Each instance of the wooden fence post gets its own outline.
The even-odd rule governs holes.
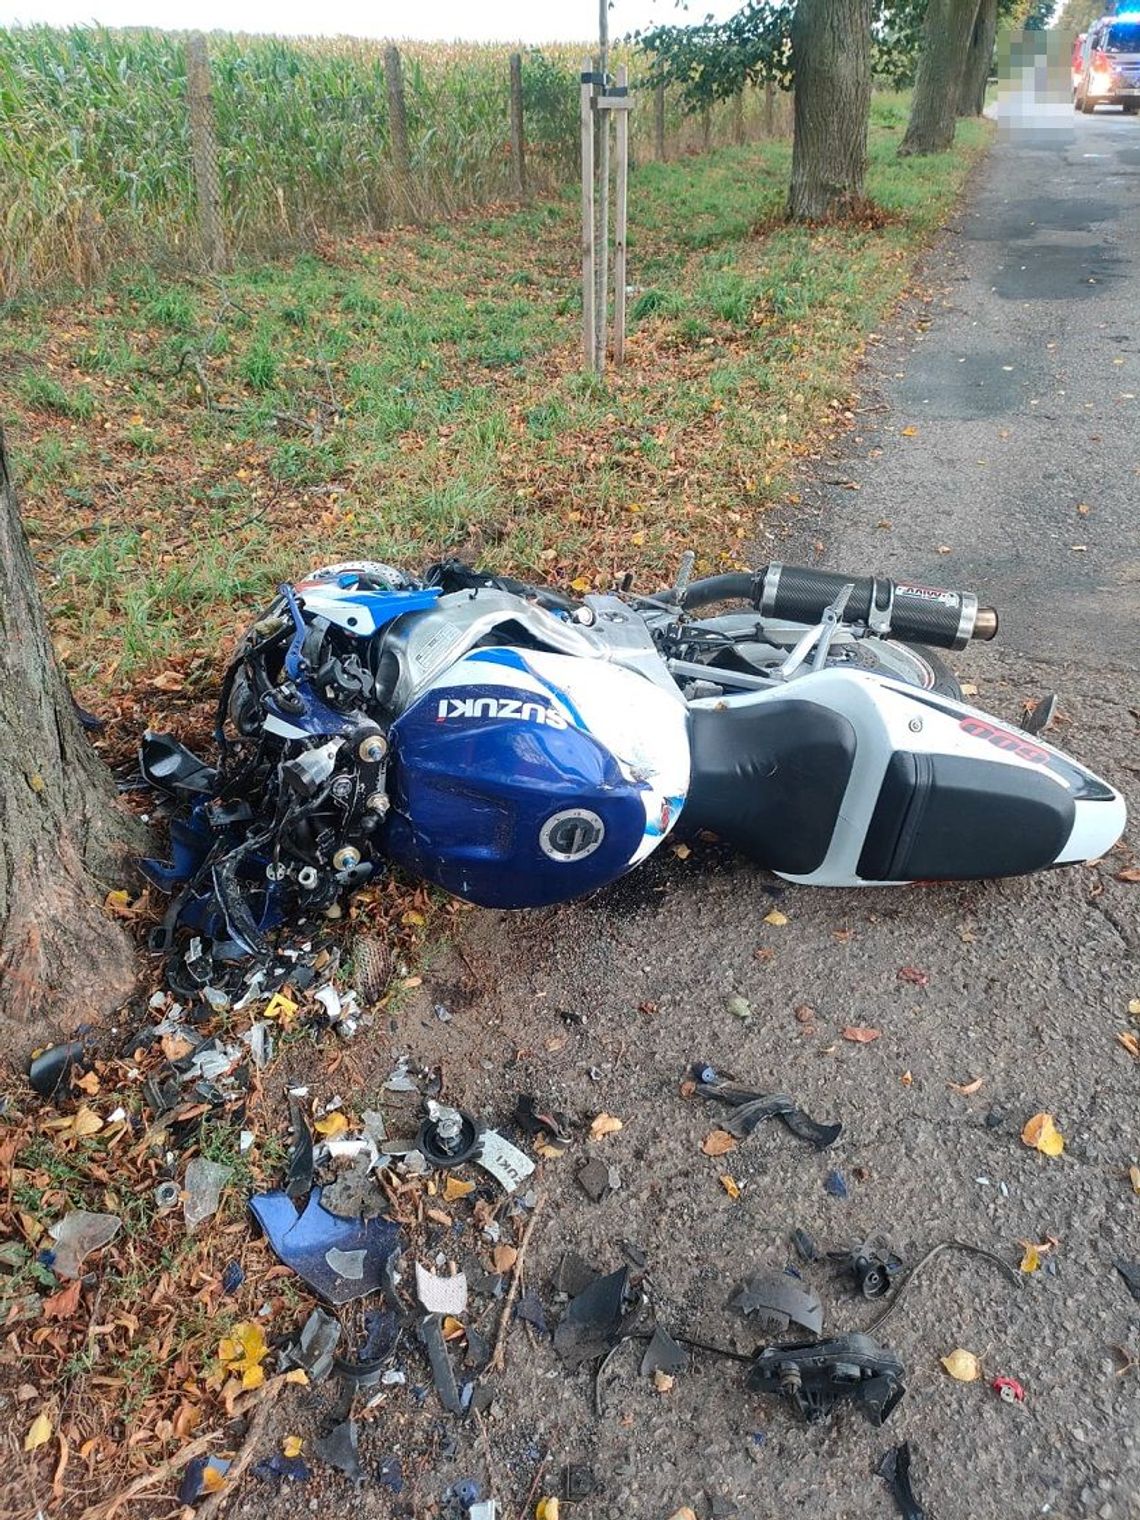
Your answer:
[[[593,78],[590,58],[581,62],[581,159],[582,183],[582,277],[583,345],[585,367],[592,372],[595,367],[595,212],[594,135],[592,102]]]
[[[526,199],[525,151],[521,56],[518,52],[510,54],[510,124],[512,171],[512,187],[515,198],[521,201]]]
[[[745,140],[744,119],[744,106],[745,100],[744,87],[743,85],[733,98],[732,129],[733,141],[736,146],[743,145]]]
[[[773,81],[769,80],[765,84],[764,117],[764,134],[769,139],[775,135],[775,102],[776,88]]]
[[[215,272],[223,270],[229,265],[223,222],[221,186],[211,89],[209,60],[205,35],[195,32],[187,37],[185,45],[187,94],[193,165],[196,185],[201,239],[207,269]]]
[[[658,161],[664,161],[666,156],[665,145],[665,85],[663,79],[659,79],[655,85],[654,96],[654,118],[655,150]]]
[[[400,54],[395,45],[389,45],[384,52],[384,69],[387,87],[390,141],[393,164],[397,183],[397,199],[403,213],[408,216],[411,207],[410,158],[405,97]]]
[[[626,321],[628,191],[629,109],[619,109],[616,113],[616,193],[614,247],[614,303],[613,356],[615,367],[623,364]],[[623,94],[627,86],[627,68],[623,65],[617,69],[616,84]]]

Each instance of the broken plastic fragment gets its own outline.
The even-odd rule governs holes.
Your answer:
[[[342,1472],[358,1485],[364,1481],[365,1475],[360,1465],[358,1454],[358,1427],[354,1420],[349,1419],[336,1426],[325,1436],[314,1443],[315,1454],[324,1462]]]
[[[85,1064],[86,1054],[84,1045],[76,1040],[56,1045],[39,1052],[31,1062],[27,1074],[30,1085],[38,1095],[46,1099],[53,1097],[61,1088],[66,1091],[76,1067]]]
[[[1124,1281],[1129,1292],[1134,1299],[1140,1302],[1140,1262],[1132,1262],[1122,1259],[1117,1259],[1114,1263],[1115,1268]]]
[[[478,1165],[498,1181],[507,1193],[513,1193],[535,1171],[535,1162],[496,1131],[483,1132],[480,1153],[473,1158]]]
[[[53,1241],[51,1265],[57,1276],[69,1278],[80,1277],[80,1266],[87,1255],[113,1241],[123,1222],[117,1215],[78,1210],[69,1212],[60,1222],[50,1228],[50,1233]]]
[[[854,1290],[869,1300],[880,1298],[889,1292],[894,1276],[902,1269],[901,1259],[884,1249],[877,1249],[871,1240],[867,1240],[847,1251],[828,1253],[831,1260],[839,1265],[842,1271],[849,1276]]]
[[[341,1334],[341,1326],[335,1318],[320,1308],[314,1308],[308,1317],[295,1344],[286,1349],[285,1358],[290,1365],[302,1368],[313,1382],[318,1382],[327,1376],[333,1365],[336,1350]]]
[[[756,1354],[747,1379],[751,1391],[781,1395],[791,1402],[811,1425],[826,1420],[840,1400],[861,1403],[873,1424],[882,1425],[904,1394],[903,1365],[897,1356],[864,1334],[854,1333],[814,1344],[788,1343],[766,1346]]]
[[[798,1107],[790,1097],[782,1094],[766,1094],[745,1088],[721,1078],[709,1082],[697,1081],[694,1090],[703,1097],[726,1104],[737,1111],[723,1122],[722,1128],[736,1139],[745,1139],[762,1121],[778,1117],[793,1134],[823,1150],[835,1142],[842,1131],[842,1123],[823,1124],[814,1120]]]
[[[191,1505],[201,1498],[217,1492],[223,1487],[231,1464],[228,1459],[211,1456],[192,1459],[187,1465],[178,1492],[178,1501],[184,1505]]]
[[[185,1173],[183,1207],[186,1229],[189,1234],[217,1211],[222,1189],[232,1172],[231,1167],[200,1157],[194,1157],[188,1165]]]
[[[347,1303],[381,1287],[385,1265],[398,1245],[399,1227],[387,1217],[375,1217],[368,1220],[345,1220],[321,1207],[322,1190],[318,1187],[313,1190],[302,1213],[283,1191],[272,1191],[249,1198],[249,1206],[280,1260],[290,1267],[322,1297],[336,1305]],[[360,1277],[348,1277],[335,1270],[327,1261],[327,1253],[334,1249],[351,1254],[363,1248],[365,1257]]]
[[[365,1249],[358,1249],[347,1251],[334,1247],[325,1252],[325,1260],[332,1271],[347,1279],[358,1280],[362,1279],[367,1253]]]
[[[993,1380],[992,1386],[1004,1403],[1023,1403],[1025,1399],[1025,1390],[1017,1379],[1007,1376],[998,1376]]]
[[[688,1353],[659,1325],[654,1331],[645,1351],[640,1367],[641,1376],[651,1376],[658,1371],[671,1375],[688,1369],[689,1361]]]
[[[619,1337],[630,1308],[629,1269],[624,1267],[612,1273],[597,1278],[571,1301],[555,1332],[554,1347],[561,1358],[572,1369],[607,1352]]]
[[[418,1260],[415,1265],[416,1291],[421,1304],[429,1314],[461,1316],[467,1308],[468,1288],[466,1275],[462,1272],[448,1277],[439,1276],[424,1268]]]
[[[819,1297],[814,1291],[801,1288],[785,1275],[759,1274],[747,1279],[730,1303],[745,1316],[754,1316],[761,1327],[778,1333],[787,1330],[790,1322],[816,1336],[822,1331],[823,1311]]]
[[[842,1173],[837,1170],[832,1170],[827,1173],[824,1183],[825,1191],[831,1196],[845,1200],[848,1196],[848,1188]]]
[[[293,1145],[284,1184],[285,1194],[292,1200],[297,1200],[307,1195],[312,1187],[314,1159],[314,1141],[302,1104],[297,1097],[291,1095],[289,1104],[290,1118],[293,1131]]]
[[[911,1448],[908,1441],[883,1453],[876,1469],[877,1474],[885,1480],[897,1507],[905,1520],[925,1520],[924,1512],[914,1494],[910,1479]]]
[[[445,1409],[450,1413],[461,1414],[465,1412],[446,1345],[442,1329],[442,1317],[438,1314],[428,1314],[422,1321],[419,1328],[420,1338],[427,1351],[436,1390]]]

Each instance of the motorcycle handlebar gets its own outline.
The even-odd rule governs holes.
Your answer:
[[[998,631],[998,614],[993,608],[980,608],[976,595],[877,577],[860,577],[775,563],[753,573],[729,573],[690,583],[682,600],[686,611],[726,600],[746,600],[765,616],[809,624],[817,623],[847,584],[854,585],[843,614],[845,621],[861,622],[881,636],[948,649],[963,649],[972,638],[991,640]]]

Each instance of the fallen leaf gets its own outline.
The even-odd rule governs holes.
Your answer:
[[[977,1380],[981,1374],[981,1367],[979,1359],[972,1352],[959,1348],[941,1358],[941,1362],[951,1377],[958,1381],[969,1382]]]
[[[1085,503],[1078,503],[1076,509],[1077,513],[1083,516],[1087,516],[1090,511],[1089,505]]]
[[[52,1422],[46,1412],[41,1411],[32,1423],[25,1436],[23,1447],[25,1452],[33,1451],[52,1440],[53,1430]]]
[[[664,1372],[661,1368],[654,1369],[653,1378],[654,1386],[657,1392],[663,1394],[667,1393],[672,1390],[676,1378]]]
[[[899,1079],[901,1084],[908,1087],[913,1085],[913,1076],[909,1069],[902,1073]]]
[[[235,1325],[231,1333],[220,1340],[218,1356],[226,1372],[241,1375],[241,1388],[252,1389],[262,1386],[265,1376],[264,1369],[261,1364],[269,1351],[262,1328],[253,1322],[243,1321]]]
[[[492,1262],[496,1273],[506,1273],[513,1267],[518,1257],[518,1249],[508,1244],[502,1243],[496,1246],[492,1252]]]
[[[1119,1031],[1116,1036],[1117,1040],[1128,1052],[1135,1059],[1140,1060],[1140,1036],[1131,1031]]]
[[[466,1334],[463,1323],[453,1315],[445,1315],[442,1321],[441,1328],[445,1340],[453,1341],[463,1338]]]
[[[720,1183],[731,1199],[738,1200],[741,1196],[741,1189],[733,1177],[728,1174],[722,1174],[719,1179]]]
[[[303,1439],[295,1435],[288,1435],[283,1439],[282,1452],[285,1457],[291,1459],[300,1456],[303,1446]]]
[[[181,673],[171,670],[167,670],[150,679],[148,683],[151,687],[164,692],[179,692],[184,688],[185,678]]]
[[[724,1130],[717,1128],[704,1138],[701,1148],[705,1156],[716,1157],[726,1154],[735,1148],[737,1143],[734,1137]]]
[[[555,1496],[541,1498],[538,1502],[535,1509],[535,1520],[559,1520],[560,1510],[560,1500]]]
[[[291,1370],[284,1375],[285,1382],[292,1384],[297,1384],[303,1386],[307,1386],[309,1382],[308,1374],[302,1368],[296,1368]]]
[[[918,435],[919,431],[918,427],[914,425],[908,425],[900,430],[902,436],[907,437],[914,437]]]
[[[1140,998],[1132,998],[1128,1004],[1128,1013],[1134,1017],[1140,1018]]]
[[[788,918],[784,913],[776,909],[773,909],[763,917],[763,922],[773,926],[785,926],[788,922]]]
[[[325,1137],[334,1137],[341,1134],[347,1130],[348,1124],[347,1118],[343,1111],[338,1109],[325,1115],[314,1123],[315,1132]]]
[[[43,1300],[42,1311],[45,1318],[57,1320],[70,1320],[78,1310],[82,1287],[82,1279],[78,1279]]]
[[[1060,1155],[1064,1146],[1063,1136],[1056,1127],[1050,1114],[1042,1112],[1031,1117],[1024,1126],[1021,1135],[1023,1143],[1037,1149],[1046,1155],[1053,1157]]]
[[[1024,1248],[1022,1258],[1019,1265],[1020,1272],[1028,1274],[1035,1272],[1040,1268],[1042,1256],[1038,1244],[1031,1242],[1022,1242]]]
[[[674,856],[682,861],[687,859],[692,854],[690,847],[686,844],[682,842],[675,844],[672,848]]]
[[[697,1520],[697,1516],[690,1506],[682,1506],[669,1517],[668,1520]]]
[[[896,979],[901,982],[924,988],[929,985],[930,978],[928,972],[910,965],[899,968],[896,974]]]
[[[882,1030],[864,1026],[846,1026],[840,1032],[842,1038],[850,1042],[862,1044],[868,1044],[881,1037]]]
[[[579,576],[570,582],[570,588],[580,594],[587,594],[592,588],[592,583],[586,576]],[[556,1512],[553,1516],[547,1517],[547,1520],[557,1520]]]
[[[129,895],[125,890],[117,889],[108,892],[105,897],[103,907],[113,916],[129,920],[136,916],[131,904]]]
[[[443,1194],[445,1202],[454,1202],[467,1196],[476,1189],[477,1184],[472,1181],[465,1181],[449,1174],[444,1183]]]
[[[1140,867],[1127,867],[1116,873],[1115,879],[1121,882],[1132,884],[1140,883]]]
[[[802,1004],[795,1007],[794,1011],[794,1015],[797,1021],[803,1024],[808,1024],[813,1023],[816,1017],[816,1010],[810,1005],[806,1004]]]
[[[622,1131],[623,1123],[619,1118],[602,1112],[591,1123],[589,1137],[593,1140],[599,1140],[608,1135]]]
[[[970,1096],[978,1092],[983,1085],[984,1081],[983,1077],[977,1077],[964,1084],[952,1082],[946,1083],[950,1089],[962,1096]]]
[[[1133,1192],[1140,1196],[1140,1166],[1132,1165],[1129,1169],[1129,1177]]]
[[[415,909],[409,909],[402,914],[401,919],[401,923],[406,926],[410,926],[414,927],[423,926],[426,922],[424,914]]]

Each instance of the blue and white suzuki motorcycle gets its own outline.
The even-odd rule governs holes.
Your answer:
[[[327,910],[389,863],[482,906],[530,907],[567,901],[611,882],[646,859],[674,829],[709,831],[793,883],[838,887],[1012,875],[1099,857],[1117,841],[1125,825],[1125,803],[1114,788],[1025,728],[1010,727],[969,706],[930,646],[952,650],[997,633],[997,615],[966,593],[772,564],[763,570],[690,581],[687,563],[675,587],[656,596],[592,595],[573,601],[552,590],[482,574],[453,561],[436,565],[417,581],[382,563],[334,564],[285,587],[240,643],[222,685],[215,765],[203,763],[168,736],[147,734],[140,755],[146,781],[178,802],[171,815],[172,862],[144,862],[149,877],[172,894],[165,941],[187,926],[233,957],[265,952],[269,930],[295,914]]]

